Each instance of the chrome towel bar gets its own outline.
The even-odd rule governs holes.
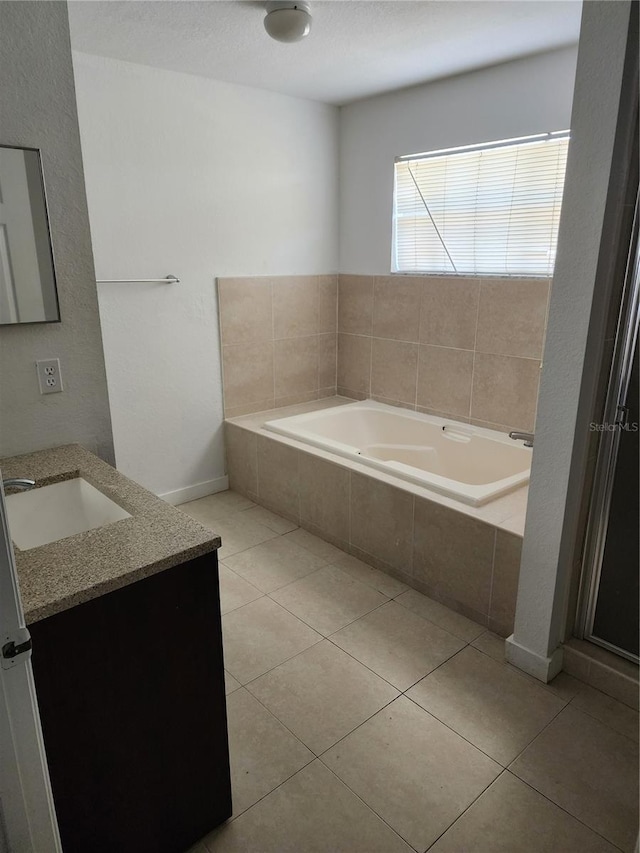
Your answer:
[[[97,280],[97,283],[179,283],[180,279],[173,275],[168,275],[164,278],[142,279],[123,279],[101,280]]]

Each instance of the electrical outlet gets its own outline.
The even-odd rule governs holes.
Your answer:
[[[62,377],[61,376],[60,362],[57,357],[52,359],[42,360],[36,361],[37,375],[41,394],[48,394],[57,393],[63,391]]]

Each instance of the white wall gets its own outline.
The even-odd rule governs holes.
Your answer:
[[[345,273],[388,274],[390,270],[393,181],[393,165],[395,156],[569,128],[577,48],[567,48],[557,51],[354,103],[341,109],[340,200],[340,271]]]
[[[0,330],[0,458],[78,441],[110,462],[114,459],[108,399],[80,145],[66,3],[55,2],[37,3],[0,2],[0,123],[2,144],[41,148],[56,266],[61,318],[61,323],[3,326]],[[34,361],[59,356],[65,390],[60,394],[40,395]]]
[[[74,52],[79,117],[97,278],[149,278],[172,273],[182,279],[178,285],[100,284],[99,299],[118,468],[152,490],[175,501],[210,492],[224,472],[218,322],[214,278],[220,276],[311,274],[337,271],[338,161],[338,110],[334,107],[182,74]],[[201,489],[183,491],[203,482]]]

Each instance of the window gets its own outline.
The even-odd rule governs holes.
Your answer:
[[[480,145],[401,157],[395,162],[392,267],[394,272],[549,276],[553,274],[569,137],[569,132],[565,131]]]

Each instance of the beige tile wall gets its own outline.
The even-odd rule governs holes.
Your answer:
[[[337,275],[217,279],[222,349],[224,416],[229,417],[334,395],[336,391],[337,349]]]
[[[370,397],[389,403],[505,430],[517,428],[533,430],[550,285],[549,280],[500,278],[340,275],[338,289],[338,393],[358,399]]]
[[[392,574],[409,585],[506,637],[512,632],[519,571],[522,537],[370,477],[234,423],[225,422],[227,465],[231,488],[289,519],[368,564]]]
[[[328,275],[292,277],[226,278],[218,279],[225,415],[230,417],[338,394],[359,399],[371,397],[391,404],[505,430],[534,428],[544,334],[550,286],[549,280],[457,277]]]

